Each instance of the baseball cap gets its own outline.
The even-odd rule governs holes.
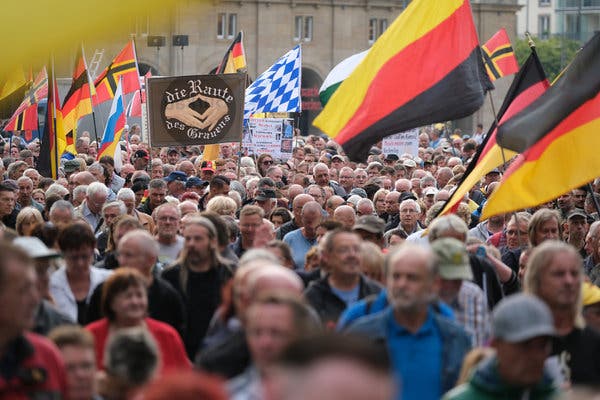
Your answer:
[[[187,180],[187,175],[182,171],[173,171],[166,177],[163,179],[167,182],[177,181],[186,182]]]
[[[265,188],[257,190],[257,192],[255,198],[255,200],[262,201],[269,199],[274,199],[277,197],[275,191],[271,189],[270,189]]]
[[[368,197],[366,191],[362,188],[354,188],[350,191],[349,195],[351,196],[353,195],[357,195],[363,198],[367,198]]]
[[[500,170],[497,168],[495,168],[491,170],[485,175],[496,174],[500,174]]]
[[[13,240],[13,244],[18,247],[25,251],[32,259],[42,259],[58,257],[60,255],[57,251],[49,249],[39,238],[35,237],[18,237]]]
[[[454,238],[441,238],[431,242],[431,247],[438,260],[439,266],[439,274],[443,279],[454,280],[472,280],[473,276],[467,251],[464,243]]]
[[[572,218],[578,216],[587,219],[588,216],[582,209],[576,208],[569,212],[567,216],[567,220],[569,220]]]
[[[358,218],[355,223],[352,229],[355,230],[363,230],[371,233],[378,234],[383,234],[385,230],[385,222],[380,218],[376,216],[372,215],[365,215]]]
[[[404,166],[408,168],[414,168],[416,167],[416,163],[415,161],[411,159],[408,159],[403,162],[403,166]]]
[[[134,154],[134,158],[139,159],[137,158],[149,159],[149,157],[148,153],[144,150],[137,150]]]
[[[536,297],[528,294],[515,294],[505,298],[497,304],[492,314],[492,329],[494,337],[510,343],[516,343],[525,341],[536,337],[545,336],[555,336],[556,332],[552,315],[547,305],[542,301]]]
[[[376,147],[372,147],[369,151],[369,155],[380,155],[382,150]]]
[[[439,191],[436,188],[432,187],[427,187],[429,188],[425,189],[424,194],[426,196],[432,195],[436,195]]]
[[[333,155],[331,159],[332,161],[338,159],[336,160],[341,160],[339,161],[344,162],[344,160],[343,156],[336,154],[337,155]]]
[[[201,165],[201,170],[204,171],[210,171],[215,172],[215,169],[212,161],[203,161]]]
[[[205,187],[209,185],[209,182],[201,179],[195,176],[191,176],[193,177],[188,178],[186,184],[186,188],[201,187]]]
[[[589,282],[583,282],[582,287],[582,302],[584,307],[587,306],[598,303],[600,302],[600,288],[597,286]]]
[[[388,154],[387,156],[386,154],[385,161],[391,162],[394,161],[398,161],[399,159],[398,155],[396,154]]]
[[[67,173],[71,173],[79,170],[80,169],[80,165],[78,161],[76,160],[69,160],[64,163],[63,170]]]
[[[167,154],[170,154],[175,153],[179,154],[179,152],[176,148],[172,147],[171,146],[168,150]]]

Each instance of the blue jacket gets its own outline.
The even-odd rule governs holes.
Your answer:
[[[435,322],[439,330],[441,336],[442,348],[441,393],[444,393],[453,388],[457,381],[464,357],[471,348],[471,339],[461,326],[445,317],[433,312]],[[365,336],[376,342],[387,342],[388,326],[388,322],[390,318],[394,318],[393,313],[393,309],[391,307],[381,312],[363,317],[358,320],[348,328],[347,332]]]
[[[383,289],[379,294],[369,296],[357,302],[350,306],[343,312],[338,321],[337,328],[338,331],[343,331],[350,325],[360,318],[369,315],[377,313],[387,308],[389,304],[387,296],[387,290]],[[434,311],[435,311],[451,320],[456,320],[452,308],[440,300],[438,300],[434,306]]]

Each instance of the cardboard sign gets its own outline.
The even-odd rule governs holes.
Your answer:
[[[147,85],[149,132],[152,146],[200,145],[239,141],[241,139],[244,102],[244,93],[246,78],[246,74],[222,74],[220,75],[206,75],[148,78]]]
[[[294,130],[293,123],[293,119],[281,118],[249,118],[248,125],[244,130],[244,134],[242,142],[243,147],[251,154],[259,155],[264,153],[269,154],[274,158],[284,160],[291,158],[293,145],[293,136]]]

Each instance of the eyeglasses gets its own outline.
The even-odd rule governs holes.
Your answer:
[[[273,164],[273,160],[263,160],[262,163],[264,165],[269,165]]]

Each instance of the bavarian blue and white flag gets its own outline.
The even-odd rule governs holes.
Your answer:
[[[268,70],[263,73],[246,89],[245,96],[244,120],[248,120],[252,114],[275,112],[301,112],[301,100],[300,96],[301,82],[301,47],[298,45],[278,60]]]

